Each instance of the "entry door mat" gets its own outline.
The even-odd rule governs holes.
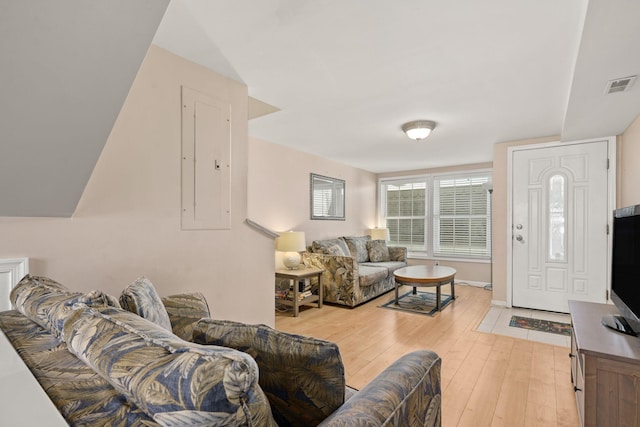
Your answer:
[[[395,305],[395,298],[393,298],[388,302],[378,307],[414,313],[419,314],[432,316],[437,313],[436,304],[436,293],[433,292],[419,291],[414,295],[412,291],[411,291],[399,296],[398,301],[399,305]],[[450,295],[441,294],[441,311],[453,300]]]
[[[566,323],[538,319],[518,316],[512,316],[510,321],[509,326],[514,327],[537,331],[552,333],[567,336],[571,336],[571,325]]]

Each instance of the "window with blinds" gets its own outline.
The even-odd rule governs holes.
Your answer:
[[[491,201],[489,191],[491,180],[491,171],[472,171],[463,173],[442,175],[426,175],[401,179],[385,179],[380,182],[381,222],[385,224],[389,232],[391,245],[406,246],[409,251],[435,257],[489,258],[491,254]]]
[[[488,189],[490,178],[486,173],[461,177],[433,177],[434,204],[433,214],[434,242],[433,252],[435,256],[443,256],[456,255],[470,257],[488,257],[490,253],[490,241],[491,237],[490,220],[490,199]]]
[[[426,246],[427,192],[427,181],[408,182],[395,181],[383,184],[385,200],[384,210],[386,227],[389,231],[390,238],[389,243],[395,245],[404,246],[411,250],[422,251],[426,250]]]

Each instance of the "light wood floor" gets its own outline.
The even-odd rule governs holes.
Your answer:
[[[325,305],[320,309],[305,306],[296,319],[290,313],[276,313],[276,329],[333,341],[339,346],[345,367],[347,385],[360,389],[401,355],[416,349],[430,349],[438,353],[442,359],[442,388],[443,392],[442,415],[443,427],[464,426],[578,426],[577,410],[570,378],[570,361],[567,348],[474,331],[490,307],[491,291],[469,286],[456,286],[457,300],[434,317],[394,311],[377,307],[393,297],[393,291],[354,309]]]

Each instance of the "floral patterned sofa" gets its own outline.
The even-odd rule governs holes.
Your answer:
[[[303,253],[303,261],[305,265],[324,269],[321,279],[324,293],[324,301],[332,303],[354,307],[393,289],[395,285],[393,273],[396,269],[406,266],[407,252],[406,247],[387,247],[385,240],[371,240],[371,236],[358,236],[352,237],[346,236],[333,239],[313,241],[307,252]]]
[[[160,298],[148,279],[140,278],[125,289],[118,299],[98,291],[83,294],[73,291],[46,277],[26,276],[10,293],[15,310],[0,312],[0,327],[68,423],[74,426],[314,426],[440,426],[440,357],[428,350],[415,351],[400,358],[359,392],[345,386],[344,370],[338,347],[331,342],[280,332],[266,326],[211,319],[207,302],[201,294],[184,294]]]

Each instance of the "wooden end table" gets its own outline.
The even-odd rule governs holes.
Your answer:
[[[275,270],[275,277],[277,278],[288,279],[293,282],[293,300],[275,298],[276,303],[294,307],[293,308],[293,313],[294,317],[297,317],[299,313],[299,306],[311,303],[317,302],[318,308],[322,308],[323,300],[323,287],[321,281],[321,276],[325,269],[313,268],[301,268],[296,270],[282,269]],[[318,294],[311,295],[299,300],[299,294],[298,283],[300,279],[310,279],[317,276],[318,280]]]
[[[395,287],[395,305],[398,305],[398,291],[399,285],[413,286],[413,294],[416,294],[416,287],[425,287],[436,286],[436,311],[441,311],[441,286],[450,283],[451,287],[451,299],[455,299],[454,279],[456,272],[455,268],[440,266],[434,266],[419,265],[404,267],[394,271]]]

